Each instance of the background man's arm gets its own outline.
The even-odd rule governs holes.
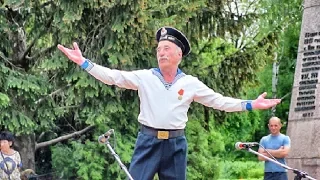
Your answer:
[[[266,152],[265,151],[263,148],[259,148],[258,151],[259,153],[265,156],[270,157],[270,155]],[[265,161],[268,160],[263,157],[258,155],[258,160],[261,161]]]
[[[288,146],[281,146],[279,149],[275,150],[271,149],[267,149],[268,152],[273,156],[277,158],[285,158],[288,154],[290,150],[290,147]]]
[[[276,150],[272,149],[266,149],[266,151],[262,148],[259,148],[258,152],[261,154],[266,156],[272,158],[270,155],[270,153],[273,157],[278,158],[285,158],[288,154],[290,150],[290,147],[288,146],[284,146],[286,147],[281,146],[280,148]],[[267,160],[264,157],[258,156],[258,160],[263,161]],[[269,153],[266,152],[267,150]]]

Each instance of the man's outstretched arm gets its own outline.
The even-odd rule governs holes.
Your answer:
[[[140,80],[138,76],[138,71],[134,72],[115,70],[117,69],[109,69],[109,68],[98,65],[83,57],[82,53],[78,46],[78,45],[75,41],[73,44],[73,49],[70,49],[63,46],[59,44],[58,49],[62,51],[68,58],[69,59],[79,65],[79,66],[97,79],[106,84],[111,85],[115,85],[122,88],[137,90],[140,82]]]

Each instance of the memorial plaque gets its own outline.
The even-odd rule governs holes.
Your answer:
[[[307,172],[309,176],[320,180],[320,100],[320,0],[304,0],[304,7],[302,23],[300,37],[294,81],[291,100],[287,133],[291,139],[291,150],[287,159],[288,166],[292,168]],[[289,179],[293,179],[295,175],[292,171],[288,171]]]
[[[320,111],[319,107],[320,99],[319,93],[320,93],[319,87],[320,77],[320,30],[316,32],[304,32],[300,38],[300,42],[298,55],[295,75],[291,103],[290,109],[289,120],[299,120],[309,118],[320,118]],[[318,110],[315,108],[318,107]]]

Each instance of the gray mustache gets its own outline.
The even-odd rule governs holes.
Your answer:
[[[168,60],[168,57],[160,57],[159,56],[158,61],[163,60]]]

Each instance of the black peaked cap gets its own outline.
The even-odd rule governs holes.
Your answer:
[[[189,42],[185,35],[180,31],[172,27],[162,27],[158,29],[156,33],[156,40],[159,42],[165,40],[166,40],[170,41],[174,43],[182,49],[182,53],[184,57],[185,56],[189,54],[191,50],[191,47]]]

